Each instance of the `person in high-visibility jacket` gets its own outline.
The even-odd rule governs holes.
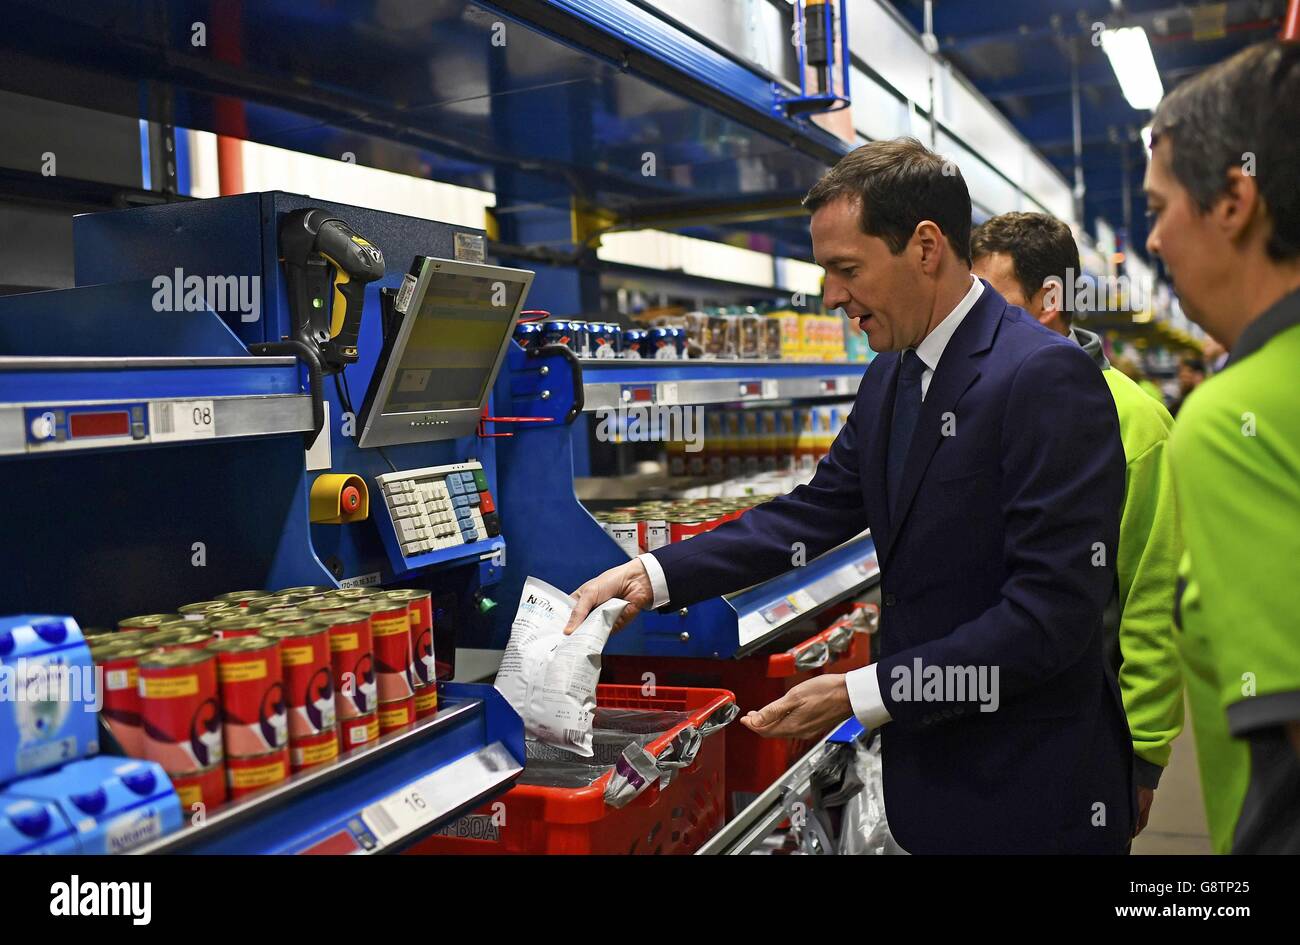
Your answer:
[[[1300,145],[1300,45],[1271,41],[1257,44],[1181,84],[1162,101],[1152,122],[1152,151],[1144,185],[1153,222],[1147,245],[1165,264],[1185,312],[1231,352],[1226,366],[1190,394],[1176,421],[1170,451],[1186,553],[1180,567],[1179,634],[1213,848],[1219,852],[1300,853],[1300,474],[1300,187]]]
[[[1116,596],[1106,614],[1107,658],[1116,674],[1133,741],[1138,809],[1138,833],[1146,826],[1160,777],[1170,758],[1172,740],[1183,730],[1183,679],[1172,627],[1176,572],[1181,546],[1167,450],[1173,419],[1165,407],[1107,361],[1099,336],[1073,324],[1073,301],[1062,296],[1066,286],[1078,284],[1081,274],[1078,248],[1068,225],[1048,214],[1015,212],[993,217],[972,233],[973,271],[1011,302],[1031,313],[1044,326],[1077,342],[1097,363],[1115,402],[1126,464],[1126,488],[1116,565],[1118,584]]]

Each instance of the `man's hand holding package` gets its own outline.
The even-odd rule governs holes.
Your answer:
[[[570,635],[582,622],[594,608],[611,599],[620,598],[629,602],[612,628],[611,633],[618,632],[644,609],[651,606],[654,600],[652,586],[643,564],[639,559],[632,559],[625,564],[609,569],[581,586],[571,595],[578,601],[563,632]]]
[[[781,698],[756,711],[751,711],[740,719],[747,728],[763,737],[808,739],[820,737],[831,727],[851,717],[853,712],[844,674],[824,674],[801,683],[793,688]]]

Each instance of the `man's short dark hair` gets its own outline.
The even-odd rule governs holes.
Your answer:
[[[1073,271],[1075,280],[1081,275],[1079,251],[1071,230],[1063,221],[1044,213],[1010,212],[992,218],[974,229],[971,240],[972,255],[975,259],[996,253],[1006,254],[1012,260],[1016,277],[1026,298],[1030,299],[1042,288],[1048,279],[1058,279],[1066,286],[1072,284],[1068,272]],[[1070,312],[1063,295],[1062,312],[1068,320]]]
[[[847,197],[861,202],[861,231],[884,241],[895,256],[903,252],[920,222],[928,220],[937,225],[958,257],[970,263],[971,200],[958,166],[924,147],[915,137],[870,142],[843,156],[825,176],[811,188],[802,203],[811,214],[832,201]]]
[[[1272,259],[1281,261],[1300,257],[1300,133],[1300,45],[1271,40],[1250,47],[1179,85],[1161,101],[1152,124],[1152,146],[1167,137],[1171,143],[1172,173],[1204,213],[1224,192],[1229,169],[1238,166],[1251,172],[1274,225],[1266,250]]]
[[[1181,365],[1191,370],[1202,374],[1206,374],[1206,365],[1202,358],[1192,355],[1188,355],[1181,358]]]

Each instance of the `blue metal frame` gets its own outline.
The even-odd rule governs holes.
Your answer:
[[[577,467],[573,441],[585,435],[576,429],[584,415],[571,427],[562,421],[574,402],[574,378],[566,358],[555,355],[532,356],[513,344],[495,392],[512,415],[552,417],[552,422],[521,425],[512,438],[499,441],[500,491],[497,495],[503,533],[511,539],[501,584],[504,598],[516,600],[527,577],[535,576],[569,592],[590,578],[627,560],[627,556],[577,499],[573,482]],[[672,613],[645,612],[609,641],[604,652],[615,655],[647,655],[729,659],[753,649],[759,641],[740,639],[740,622],[747,614],[762,613],[843,566],[874,561],[874,543],[865,536],[813,560],[806,565],[727,599],[717,598]],[[651,361],[606,363],[586,362],[582,366],[592,380],[650,384],[731,368],[747,378],[825,375],[828,365],[821,363],[680,363]],[[502,648],[508,639],[513,610],[500,608],[491,635],[473,640],[474,645]],[[879,579],[877,570],[863,574],[864,585]]]
[[[776,101],[775,107],[788,113],[790,104],[803,103],[813,103],[826,106],[818,110],[822,112],[838,111],[850,106],[850,52],[848,44],[847,2],[841,2],[839,12],[840,30],[835,31],[835,8],[829,0],[823,4],[823,16],[825,35],[837,37],[837,41],[831,44],[835,65],[827,64],[828,77],[834,72],[837,64],[840,72],[841,94],[826,92],[812,94],[808,90],[807,42],[805,8],[805,0],[795,0],[795,16],[798,24],[799,76],[801,93],[798,97]]]

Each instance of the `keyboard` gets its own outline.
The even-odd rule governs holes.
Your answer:
[[[470,462],[392,472],[376,477],[390,517],[394,535],[404,557],[409,558],[489,539],[500,535],[500,522],[481,463]]]

